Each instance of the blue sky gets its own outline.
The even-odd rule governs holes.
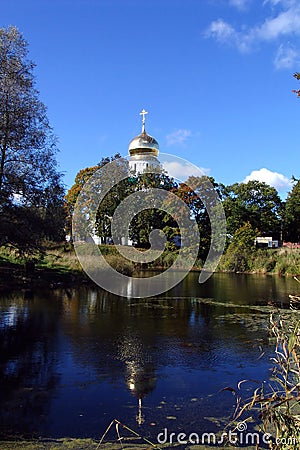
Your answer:
[[[300,71],[300,0],[47,0],[0,0],[0,26],[16,25],[29,43],[30,57],[37,65],[35,72],[42,101],[47,105],[49,119],[59,139],[59,167],[65,174],[65,183],[70,188],[79,169],[96,164],[102,157],[119,152],[126,156],[129,140],[139,133],[141,128],[139,113],[143,107],[149,111],[145,129],[159,141],[161,151],[179,156],[204,169],[219,182],[229,184],[254,177],[275,185],[283,195],[289,188],[288,181],[292,174],[299,177],[300,101],[291,90],[300,87],[292,76],[295,71]]]

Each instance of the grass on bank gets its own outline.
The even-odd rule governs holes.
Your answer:
[[[295,276],[300,274],[300,249],[292,249],[284,248],[272,249],[238,248],[231,252],[229,248],[222,257],[218,269],[221,271],[258,273],[265,274],[276,274],[282,276]]]
[[[286,275],[291,276],[296,276],[300,274],[300,249],[290,249],[286,248],[272,249],[254,249],[249,252],[242,253],[237,251],[235,254],[228,254],[228,251],[223,254],[217,270],[221,271],[238,272],[248,272],[253,273]],[[128,258],[126,258],[119,254],[118,248],[122,248],[111,245],[101,245],[100,250],[102,254],[111,266],[122,273],[129,275],[142,269],[167,269],[175,262],[178,256],[176,252],[167,250],[157,257],[153,262],[147,263],[132,262],[133,254],[136,250],[130,247],[122,247]],[[38,267],[43,267],[55,269],[82,271],[82,268],[78,260],[73,248],[70,244],[58,245],[53,245],[47,248],[45,256],[38,264]],[[201,269],[203,265],[202,260],[197,260],[194,265],[194,269]]]
[[[120,443],[104,443],[99,446],[97,442],[91,439],[71,439],[65,438],[63,439],[58,439],[50,441],[0,441],[0,449],[3,450],[99,450],[120,450]],[[151,447],[147,444],[132,444],[123,442],[122,445],[124,450],[149,450],[152,448],[168,448],[170,449],[178,447],[174,444],[161,446]],[[187,445],[186,450],[206,450],[209,448],[204,445]],[[227,450],[230,448],[237,448],[230,446],[225,447],[218,447],[218,450]],[[243,447],[243,450],[253,450],[253,447]]]
[[[120,450],[120,443],[102,443],[99,448],[99,443],[94,440],[90,439],[73,439],[64,438],[60,439],[29,441],[21,440],[23,441],[0,441],[0,449],[3,450],[99,450]],[[125,450],[149,450],[149,445],[141,444],[135,444],[123,442],[121,447]],[[205,450],[205,447],[201,447],[201,450]]]
[[[300,249],[288,249],[284,248],[274,249],[244,249],[238,248],[233,251],[228,249],[222,257],[218,267],[216,271],[250,273],[273,274],[277,274],[281,276],[296,276],[300,274]],[[32,260],[35,264],[35,267],[40,275],[48,271],[48,278],[58,273],[61,277],[71,275],[85,277],[84,272],[75,252],[73,246],[69,243],[46,243],[45,248],[43,253],[33,255],[30,260],[26,260],[18,255],[13,249],[6,247],[0,247],[0,266],[2,272],[6,271],[11,273],[24,270],[25,265]],[[126,275],[137,275],[140,270],[147,269],[160,269],[165,270],[174,264],[178,256],[177,252],[166,250],[162,253],[158,252],[153,262],[143,263],[132,260],[136,249],[129,247],[125,247],[109,245],[101,245],[100,248],[101,253],[105,258],[108,264],[116,270]],[[194,269],[198,270],[202,268],[202,260],[197,260],[194,265]],[[95,262],[93,258],[87,256],[88,260],[87,262],[92,267]],[[126,254],[127,258],[120,254],[118,250],[123,250]]]
[[[0,247],[0,266],[9,266],[13,269],[23,268],[30,261],[34,263],[36,269],[57,271],[61,273],[66,273],[83,274],[84,272],[72,245],[68,243],[46,243],[44,247],[43,253],[35,254],[27,259],[18,255],[16,251],[9,247]],[[166,250],[162,253],[154,250],[154,262],[144,263],[138,261],[134,261],[134,255],[138,251],[132,247],[124,246],[102,245],[98,247],[108,264],[116,270],[126,275],[131,275],[137,273],[142,269],[149,268],[166,269],[172,265],[177,258],[177,254]],[[91,245],[91,247],[85,246],[85,250],[88,254],[80,254],[83,261],[92,269],[94,264],[100,261],[94,251],[95,247]],[[119,250],[123,251],[127,257],[121,255]],[[96,255],[95,259],[90,254]]]

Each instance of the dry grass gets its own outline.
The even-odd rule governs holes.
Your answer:
[[[89,439],[56,439],[58,440],[47,441],[0,441],[0,449],[3,450],[96,450],[98,444],[96,441]],[[123,450],[150,450],[149,444],[137,444],[123,443]],[[121,447],[119,443],[105,443],[100,445],[100,450],[121,450]],[[207,446],[203,445],[193,445],[186,447],[186,450],[207,450]],[[234,447],[218,447],[219,450],[227,450]],[[163,448],[170,448],[168,449],[176,448],[175,444],[170,446],[163,446]],[[243,447],[243,450],[253,450],[253,447]]]
[[[56,439],[56,440],[22,441],[0,441],[0,449],[3,450],[96,450],[98,443],[91,439]],[[148,448],[144,445],[123,444],[123,448],[127,450],[145,450]],[[120,450],[120,444],[106,443],[107,444],[102,444],[100,448],[104,450]]]
[[[223,255],[219,265],[219,270],[245,272],[268,274],[274,274],[291,276],[300,275],[300,249],[293,249],[281,248],[279,249],[253,249],[246,252],[240,251],[226,253]]]
[[[264,383],[254,391],[250,398],[244,400],[239,393],[242,384],[248,380],[240,382],[237,390],[234,390],[237,400],[236,413],[234,419],[234,424],[243,421],[256,421],[261,432],[270,434],[273,438],[269,445],[271,450],[293,450],[300,447],[300,310],[300,296],[291,296],[291,311],[272,314],[270,318],[271,330],[271,335],[275,341],[274,355],[271,360],[274,364],[270,381]]]

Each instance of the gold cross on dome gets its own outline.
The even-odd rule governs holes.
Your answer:
[[[145,119],[146,121],[145,116],[149,113],[144,109],[143,109],[140,114],[142,117],[142,132],[146,131],[145,130]]]

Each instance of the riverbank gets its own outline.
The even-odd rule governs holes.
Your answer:
[[[99,446],[99,443],[91,439],[68,439],[64,439],[31,441],[0,441],[0,449],[3,450],[99,450],[120,450],[120,444],[116,443],[104,443]],[[173,445],[168,445],[152,447],[148,444],[132,444],[123,442],[121,447],[125,450],[144,450],[168,448],[170,449],[175,448],[179,449],[179,445],[171,444]],[[203,445],[189,445],[184,448],[187,450],[207,450],[208,447]],[[231,448],[237,448],[235,447],[228,446],[226,447],[218,447],[219,450],[227,450]],[[257,447],[243,447],[243,450],[253,450]]]
[[[52,288],[61,286],[65,287],[78,286],[84,284],[88,284],[93,282],[83,273],[68,270],[35,268],[34,272],[28,274],[23,264],[10,264],[6,262],[0,261],[0,290],[11,289],[25,289],[39,287],[47,287]]]
[[[218,266],[218,271],[237,273],[260,274],[267,274],[283,276],[300,276],[300,249],[281,248],[275,249],[237,249],[233,252],[228,249],[224,254]]]
[[[1,247],[0,252],[0,289],[15,288],[52,287],[62,286],[67,287],[93,283],[83,270],[78,260],[72,245],[67,243],[60,244],[47,244],[43,253],[35,256],[28,260],[18,257],[12,249]],[[233,255],[224,254],[217,269],[218,272],[240,273],[288,276],[300,276],[300,249],[264,249],[254,250],[245,255],[237,252]],[[128,276],[136,274],[145,269],[156,270],[165,270],[173,264],[177,256],[175,252],[166,251],[153,262],[148,264],[134,263],[120,255],[117,248],[111,245],[103,245],[100,250],[110,265],[118,271]],[[201,270],[202,262],[197,260],[193,270]],[[127,247],[127,251],[131,249]]]
[[[111,443],[101,444],[99,448],[99,443],[91,439],[57,439],[49,440],[29,441],[0,441],[0,446],[1,450],[97,450],[97,448],[107,450],[120,450],[120,444],[115,444]],[[145,445],[135,445],[123,443],[123,448],[127,450],[141,450],[149,447]]]
[[[68,243],[55,244],[48,243],[45,247],[43,253],[37,254],[26,259],[18,256],[12,249],[4,247],[0,248],[0,289],[15,288],[52,287],[64,286],[62,287],[76,286],[84,284],[93,284],[92,280],[86,275],[81,266],[72,245]],[[177,257],[176,253],[170,252],[166,252],[161,256],[152,264],[135,263],[131,262],[130,252],[135,252],[134,248],[126,247],[126,251],[129,252],[128,260],[119,254],[118,250],[115,246],[109,245],[102,245],[100,249],[108,264],[116,270],[125,275],[137,275],[141,270],[150,269],[164,270],[170,266]]]

